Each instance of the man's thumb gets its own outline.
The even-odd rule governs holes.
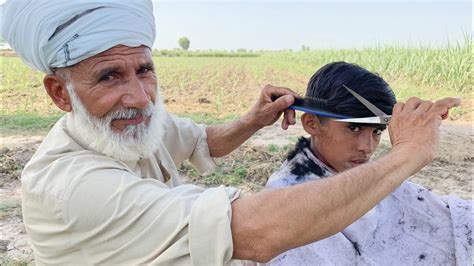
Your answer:
[[[293,104],[295,99],[294,96],[290,95],[284,95],[286,96],[282,96],[275,100],[274,105],[278,110],[279,111],[285,110],[286,109]]]

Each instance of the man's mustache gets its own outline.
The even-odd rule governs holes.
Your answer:
[[[107,119],[105,120],[115,121],[113,120],[130,119],[135,119],[138,115],[142,116],[147,117],[151,116],[154,112],[154,105],[150,102],[145,109],[132,108],[128,108],[119,110],[112,111],[111,113],[107,115]]]

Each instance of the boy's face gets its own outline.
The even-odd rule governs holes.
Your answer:
[[[324,122],[318,123],[318,127],[315,132],[311,133],[312,137],[312,149],[318,158],[334,169],[339,172],[346,170],[367,162],[371,157],[380,142],[381,134],[386,127],[385,125],[361,124],[356,124],[339,122],[332,120],[325,120]]]

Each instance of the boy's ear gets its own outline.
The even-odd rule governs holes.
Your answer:
[[[319,134],[321,131],[321,120],[316,116],[306,113],[304,113],[301,118],[301,120],[304,130],[309,134],[313,136],[314,135],[319,135]]]
[[[68,112],[72,111],[72,107],[70,101],[69,95],[65,83],[58,75],[54,74],[49,74],[45,76],[43,82],[44,86],[48,94],[53,101],[56,106],[62,110]]]

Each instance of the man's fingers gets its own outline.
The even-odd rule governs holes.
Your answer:
[[[444,120],[448,118],[449,116],[449,108],[448,111],[441,115],[442,120]]]
[[[404,108],[405,103],[403,102],[397,102],[394,106],[392,112],[392,114],[398,114],[402,112]]]
[[[416,110],[419,113],[425,113],[432,107],[433,103],[434,102],[428,101],[424,101],[422,102],[421,102]]]
[[[284,87],[278,87],[271,85],[266,85],[264,88],[263,93],[264,91],[264,95],[270,99],[273,94],[275,96],[292,95],[297,98],[301,98],[301,96],[297,93],[288,88]]]
[[[435,112],[436,115],[440,115],[443,119],[447,119],[449,109],[458,106],[462,103],[460,98],[451,97],[447,97],[442,99],[435,102],[428,101],[424,101],[416,97],[412,97],[405,103],[401,102],[397,102],[394,106],[392,114],[398,114],[402,112],[409,112],[415,110],[418,112]]]
[[[295,99],[294,96],[290,95],[284,95],[286,96],[282,96],[276,99],[273,104],[274,108],[278,111],[282,111],[286,109],[293,104]]]
[[[449,109],[456,107],[461,105],[461,99],[459,98],[451,97],[447,97],[442,99],[435,102],[432,106],[429,111],[432,112],[436,115],[442,116],[441,117],[441,119],[446,120],[449,116]]]
[[[289,126],[287,119],[284,117],[281,124],[282,129],[287,130]]]
[[[432,108],[446,108],[448,109],[462,105],[461,104],[461,99],[456,97],[448,97],[444,98],[435,102]]]
[[[262,95],[265,101],[272,101],[272,96],[278,97],[274,102],[273,107],[275,111],[279,112],[284,110],[294,103],[295,98],[302,98],[297,93],[289,89],[290,88],[271,86],[273,85],[266,85],[263,91]],[[287,122],[290,124],[294,124],[294,113],[285,113],[285,115],[289,115],[287,118]]]
[[[286,109],[284,112],[284,117],[288,122],[289,125],[294,125],[296,122],[295,115],[295,111],[291,109]]]
[[[290,109],[286,109],[285,111],[284,109],[284,114],[283,119],[281,125],[282,129],[287,130],[290,125],[294,125],[296,123],[295,118],[295,114],[294,110]]]
[[[403,111],[404,112],[408,112],[417,109],[419,105],[423,102],[420,98],[414,97],[412,97],[408,99],[404,106]]]

